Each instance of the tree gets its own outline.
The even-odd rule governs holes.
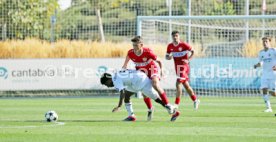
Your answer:
[[[5,15],[5,17],[1,17],[1,25],[6,25],[6,28],[7,38],[13,39],[12,38],[24,39],[27,37],[37,37],[42,38],[44,37],[43,32],[44,29],[50,17],[54,11],[58,6],[57,0],[23,0],[25,1],[17,0],[1,0],[0,6],[1,10],[1,15]]]
[[[73,6],[81,4],[84,0],[71,0],[71,5]]]
[[[231,1],[223,2],[224,1],[218,2],[217,0],[213,0],[213,8],[209,10],[211,11],[208,12],[209,15],[234,15],[235,13],[235,12],[234,8],[233,3],[229,2]]]
[[[117,7],[121,5],[121,3],[125,3],[129,1],[130,0],[88,0],[88,1],[92,6],[95,10],[96,15],[98,24],[98,27],[101,39],[101,42],[105,42],[105,39],[103,27],[101,15],[101,10],[105,9],[105,8],[111,4],[112,7]]]
[[[98,26],[99,31],[101,39],[101,42],[105,42],[105,39],[104,34],[102,21],[100,9],[101,9],[101,4],[102,4],[107,1],[95,0],[88,0],[90,4],[94,7],[97,18]]]

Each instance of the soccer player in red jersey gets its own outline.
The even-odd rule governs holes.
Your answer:
[[[194,104],[194,109],[197,110],[200,102],[193,90],[189,84],[189,76],[190,70],[189,61],[192,57],[194,53],[191,46],[188,44],[180,41],[179,31],[173,31],[171,35],[172,35],[172,38],[173,42],[169,44],[168,44],[167,48],[166,59],[169,60],[174,59],[175,69],[177,77],[176,84],[176,88],[177,92],[175,102],[177,108],[180,103],[180,98],[182,94],[182,85],[184,86],[190,97],[193,100]],[[190,55],[190,57],[188,53],[192,53]]]
[[[153,52],[150,48],[144,47],[143,46],[142,38],[140,36],[136,36],[132,39],[131,40],[134,48],[129,50],[123,66],[124,69],[126,69],[128,64],[129,60],[131,60],[135,63],[136,69],[142,71],[146,73],[148,77],[152,80],[152,84],[153,88],[157,91],[161,99],[167,107],[172,107],[169,103],[168,99],[165,92],[161,87],[159,82],[160,78],[159,73],[159,69],[156,63],[158,63],[161,70],[161,77],[162,75],[162,63]],[[149,109],[149,113],[152,109],[152,105],[150,100],[148,97],[144,97],[144,100],[147,105]]]

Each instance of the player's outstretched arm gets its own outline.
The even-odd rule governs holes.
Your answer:
[[[191,52],[191,54],[188,59],[191,60],[194,54],[194,50],[189,51]]]
[[[124,64],[122,68],[125,69],[127,69],[127,66],[130,59],[127,55],[124,63]]]
[[[157,62],[160,68],[161,78],[163,75],[163,66],[161,60],[159,60],[158,57],[155,61]]]
[[[113,109],[112,112],[116,112],[119,111],[119,110],[122,105],[123,101],[125,97],[125,90],[124,89],[120,91],[120,96],[118,106]]]

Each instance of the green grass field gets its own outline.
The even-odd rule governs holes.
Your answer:
[[[188,97],[183,97],[180,108],[181,116],[174,122],[170,122],[170,117],[165,110],[157,104],[153,102],[156,110],[152,121],[147,123],[146,119],[147,109],[142,99],[132,99],[137,118],[137,122],[126,122],[120,121],[128,115],[124,107],[119,112],[113,113],[111,111],[117,104],[118,98],[10,98],[0,99],[0,142],[48,142],[52,141],[57,142],[121,142],[144,142],[148,141],[155,142],[173,142],[186,141],[219,142],[223,141],[236,142],[246,142],[276,141],[276,118],[273,113],[263,113],[264,105],[262,98],[227,98],[205,97],[201,97],[201,105],[198,111],[193,110],[192,102]],[[59,123],[49,123],[44,121],[44,113],[49,110],[55,110],[59,115]],[[272,105],[276,107],[275,101],[272,97]],[[173,97],[169,99],[173,102]]]

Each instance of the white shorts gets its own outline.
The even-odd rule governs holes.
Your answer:
[[[264,89],[265,88],[269,89],[269,91],[275,92],[276,90],[275,91],[276,87],[276,80],[274,79],[261,79],[261,87],[259,88]]]
[[[149,85],[148,83],[145,87],[142,88],[141,92],[146,96],[154,100],[157,100],[155,99],[159,98],[158,92],[152,87],[152,84],[150,79]]]
[[[140,91],[146,96],[154,100],[157,100],[155,99],[159,98],[158,92],[152,87],[152,85],[151,80],[147,78],[145,81],[146,81],[145,84],[144,88],[143,86],[142,89],[138,90],[130,86],[127,87],[126,90],[131,92],[135,92],[136,93]]]

